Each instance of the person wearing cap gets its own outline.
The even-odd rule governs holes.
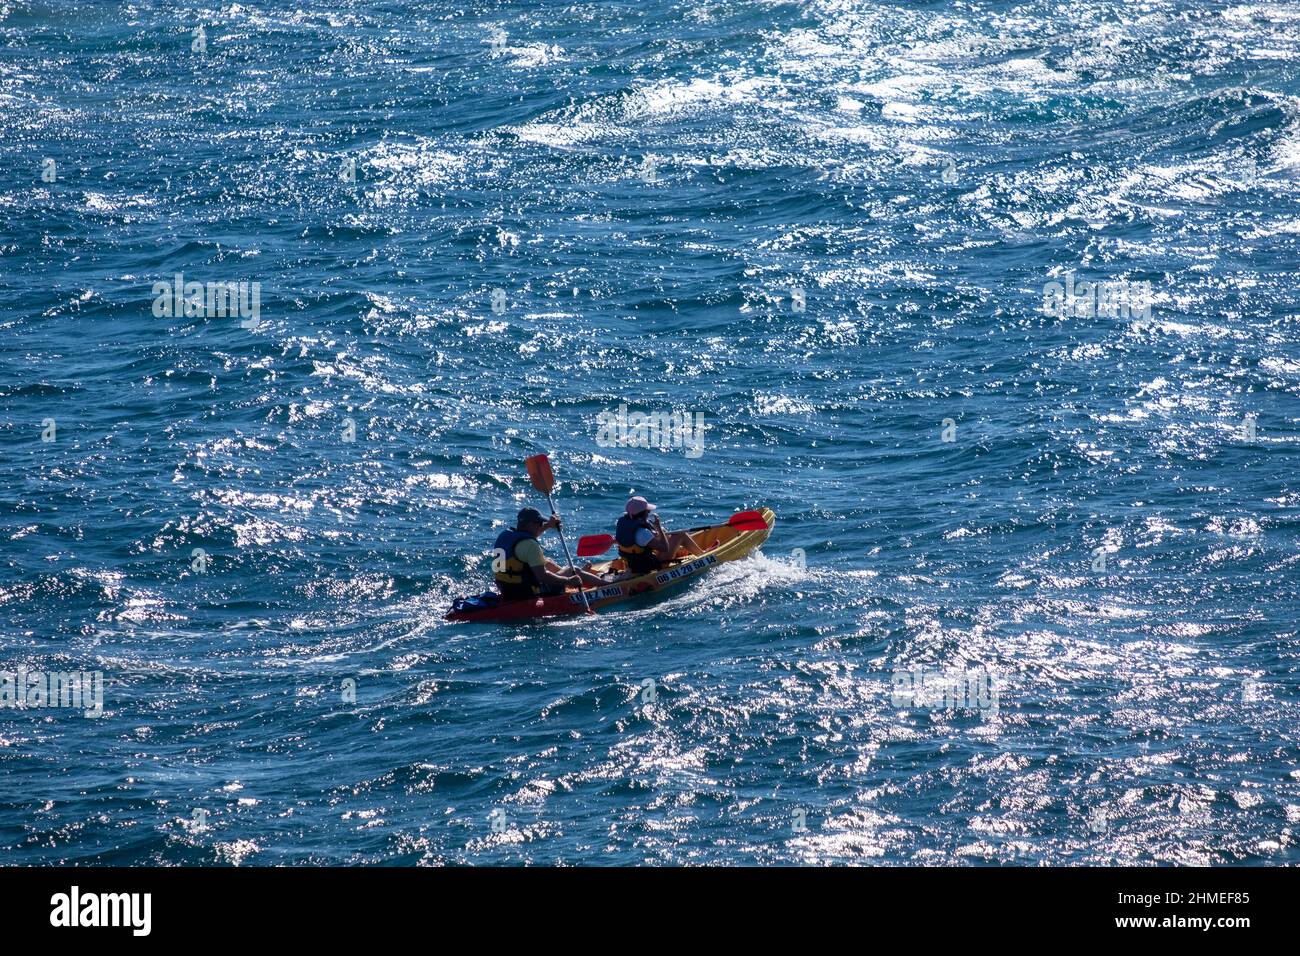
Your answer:
[[[493,567],[496,583],[503,599],[512,600],[560,594],[569,586],[578,587],[580,582],[593,586],[600,586],[606,583],[602,578],[581,570],[570,571],[545,558],[538,537],[549,528],[559,528],[561,524],[559,517],[554,515],[547,521],[535,508],[524,508],[518,514],[515,528],[504,531],[495,540]]]
[[[672,561],[680,549],[685,548],[691,555],[699,555],[705,552],[687,531],[669,532],[664,529],[655,512],[657,507],[642,496],[634,496],[627,502],[624,515],[618,519],[615,537],[620,555],[629,571],[635,574],[652,572]]]

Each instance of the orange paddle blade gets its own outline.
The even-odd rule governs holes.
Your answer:
[[[537,490],[544,495],[550,495],[555,482],[549,459],[545,454],[530,457],[526,459],[526,467],[532,483]]]

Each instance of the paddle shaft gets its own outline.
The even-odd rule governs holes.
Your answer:
[[[577,579],[578,587],[585,608],[588,613],[592,612],[583,584],[581,577],[575,566],[562,531],[557,525],[556,529],[558,534],[571,570]],[[558,517],[549,491],[546,496],[553,518]]]

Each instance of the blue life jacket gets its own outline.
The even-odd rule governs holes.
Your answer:
[[[502,597],[509,600],[531,598],[542,592],[542,586],[530,565],[516,556],[515,550],[518,544],[524,541],[534,539],[531,534],[513,529],[507,529],[498,536],[494,545],[494,576]]]
[[[615,538],[618,546],[618,551],[629,571],[638,574],[648,573],[659,569],[665,563],[647,546],[641,546],[636,543],[637,532],[642,529],[653,530],[643,514],[635,517],[623,515],[617,521]]]

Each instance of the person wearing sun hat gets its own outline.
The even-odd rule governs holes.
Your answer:
[[[672,561],[682,548],[692,555],[699,555],[705,552],[687,531],[667,532],[655,512],[658,507],[641,496],[634,496],[627,501],[624,515],[618,519],[615,537],[620,554],[629,572],[640,574],[655,571]]]

